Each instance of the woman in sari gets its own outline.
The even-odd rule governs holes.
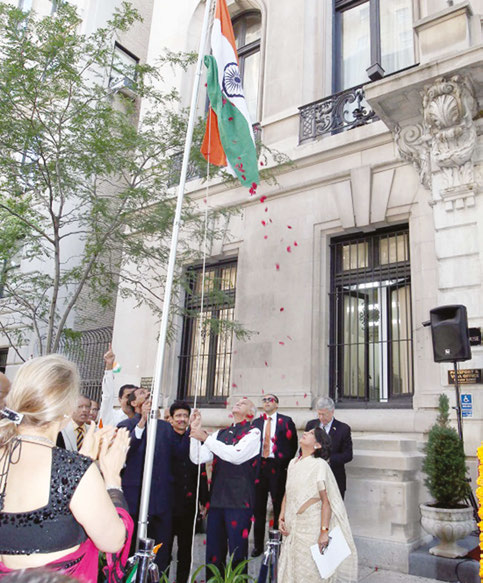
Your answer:
[[[329,583],[355,583],[357,579],[357,554],[350,528],[345,507],[333,474],[327,462],[330,451],[330,438],[322,429],[316,428],[303,434],[299,442],[301,455],[290,462],[287,477],[286,490],[279,519],[279,528],[284,538],[279,563],[278,583],[314,583],[322,581]],[[322,579],[312,556],[310,547],[317,543],[321,554],[329,543],[329,531],[339,525],[351,551],[351,555],[342,562],[334,574],[328,579]]]
[[[121,563],[127,559],[132,522],[127,512],[121,488],[120,472],[124,463],[129,444],[129,437],[126,431],[118,431],[114,438],[114,427],[96,432],[93,423],[86,435],[80,453],[68,451],[55,447],[56,438],[63,423],[73,409],[79,394],[79,377],[76,366],[60,355],[51,355],[27,361],[19,370],[6,400],[6,406],[0,410],[0,577],[15,570],[45,567],[50,570],[61,571],[86,583],[96,583],[98,574],[98,551],[108,553],[109,579],[113,581],[122,577]],[[100,470],[92,461],[98,457]],[[112,558],[117,554],[119,561]]]

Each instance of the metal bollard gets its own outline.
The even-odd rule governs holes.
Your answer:
[[[269,530],[269,538],[267,542],[258,578],[257,583],[277,583],[278,577],[278,560],[280,551],[281,539],[281,533],[277,530]]]
[[[149,538],[139,538],[139,546],[132,560],[133,566],[137,564],[136,579],[135,578],[136,583],[157,583],[159,580],[159,573],[158,566],[152,561],[155,557],[153,550],[154,544],[154,540]]]

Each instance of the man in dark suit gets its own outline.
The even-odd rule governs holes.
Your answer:
[[[173,431],[171,425],[163,420],[157,420],[158,425],[157,430],[148,517],[148,525],[147,536],[154,539],[156,545],[162,543],[155,560],[161,573],[169,568],[170,560],[170,543],[172,536],[172,513],[173,491],[172,461],[177,452],[177,446],[173,438]],[[151,407],[149,392],[144,389],[136,389],[133,394],[135,398],[132,404],[133,408],[141,411],[132,418],[121,422],[117,427],[126,427],[130,432],[131,440],[122,477],[122,486],[128,506],[136,528],[138,523],[146,446],[146,425]]]
[[[173,537],[170,542],[170,550],[171,552],[174,537],[177,537],[177,556],[176,583],[187,583],[190,571],[193,531],[195,518],[199,505],[201,511],[205,513],[208,500],[208,487],[205,467],[202,463],[199,474],[197,465],[192,463],[190,459],[190,432],[188,427],[191,409],[187,401],[174,401],[169,410],[169,417],[173,430],[173,437],[177,447],[176,455],[172,461],[172,471],[175,485],[172,508],[173,509],[172,532]],[[199,482],[199,497],[197,497],[198,484]]]
[[[353,459],[353,452],[350,426],[334,418],[335,403],[330,397],[323,397],[318,400],[316,405],[318,418],[308,422],[304,431],[309,431],[316,427],[322,427],[331,438],[331,450],[329,463],[337,482],[343,499],[346,491],[346,481],[345,464],[349,462]]]
[[[277,412],[279,401],[277,395],[269,394],[262,398],[263,415],[254,421],[252,425],[259,429],[261,434],[260,452],[261,456],[260,471],[256,485],[254,537],[254,548],[251,555],[255,557],[260,555],[264,550],[265,527],[267,502],[269,492],[271,497],[274,511],[274,528],[278,528],[278,520],[285,489],[288,464],[297,452],[297,436],[295,424],[291,418]]]

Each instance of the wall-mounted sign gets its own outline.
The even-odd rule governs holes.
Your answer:
[[[458,380],[459,384],[477,384],[483,382],[482,377],[482,369],[459,369],[458,372]],[[454,384],[455,376],[454,370],[448,370],[448,384]]]
[[[482,328],[480,328],[473,327],[468,329],[469,335],[469,341],[471,346],[478,346],[482,344],[481,329]]]
[[[472,395],[470,394],[462,394],[460,395],[461,403],[461,407],[462,417],[472,417]]]

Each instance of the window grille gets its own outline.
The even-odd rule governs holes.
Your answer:
[[[7,361],[9,348],[7,347],[4,347],[0,348],[0,372],[5,373],[6,371]]]
[[[384,403],[410,399],[413,392],[413,355],[409,242],[408,227],[394,230],[381,230],[372,235],[363,235],[334,239],[331,244],[330,338],[330,392],[337,401]]]
[[[233,332],[229,324],[234,321],[234,308],[236,291],[237,261],[230,261],[207,267],[205,272],[203,317],[201,315],[202,268],[192,268],[187,271],[188,289],[185,304],[186,313],[183,326],[182,351],[180,356],[179,397],[192,400],[195,396],[198,365],[200,372],[200,383],[198,398],[200,402],[217,404],[225,401],[229,393],[231,371]]]

